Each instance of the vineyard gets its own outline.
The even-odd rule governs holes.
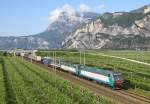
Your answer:
[[[131,90],[140,94],[150,97],[150,66],[146,65],[138,64],[140,63],[128,62],[130,61],[115,58],[102,56],[98,55],[93,55],[86,53],[85,56],[85,64],[88,65],[98,66],[105,67],[113,68],[119,70],[123,73],[125,79],[126,79],[131,81],[130,89],[128,90]],[[56,52],[57,57],[62,57],[63,59],[79,63],[82,62],[83,65],[84,59],[84,54],[81,54],[77,52]],[[39,52],[36,54],[43,56],[53,56],[53,52]],[[134,53],[129,53],[133,55],[131,56],[134,57],[136,56],[132,54]],[[82,57],[82,59],[79,58]]]
[[[0,60],[0,95],[1,93],[0,99],[0,103],[3,104],[114,104],[115,102],[104,97],[101,97],[97,96],[90,91],[86,89],[80,87],[68,81],[64,80],[60,77],[54,74],[50,73],[42,68],[36,65],[26,61],[20,58],[14,57],[1,57]]]

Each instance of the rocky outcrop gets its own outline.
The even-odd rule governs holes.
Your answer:
[[[68,37],[62,44],[64,48],[68,48],[87,49],[98,49],[102,48],[117,49],[127,49],[146,48],[150,48],[150,12],[145,13],[144,10],[141,12],[137,12],[139,13],[133,12],[128,12],[130,13],[124,12],[110,13],[106,13],[102,15],[97,19],[79,28]],[[145,6],[145,9],[150,8],[147,6]]]

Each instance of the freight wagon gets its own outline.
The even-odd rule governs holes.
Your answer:
[[[59,68],[60,68],[61,64],[60,65],[61,59],[59,58],[54,58],[56,59],[49,57],[43,57],[41,60],[42,63],[46,65],[56,66],[54,67]]]
[[[27,55],[29,56],[24,56],[31,60],[37,61],[41,61],[42,57],[41,59],[41,56],[31,55]]]
[[[46,65],[50,65],[50,64],[52,60],[50,57],[43,57],[41,60],[42,63]]]

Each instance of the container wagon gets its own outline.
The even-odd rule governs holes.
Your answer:
[[[50,64],[52,61],[53,60],[49,57],[44,57],[41,59],[41,63],[46,65],[50,65]]]

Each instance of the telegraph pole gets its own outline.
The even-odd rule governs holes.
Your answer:
[[[80,50],[80,65],[82,60],[81,52]]]
[[[85,49],[84,51],[84,67],[85,65]]]

